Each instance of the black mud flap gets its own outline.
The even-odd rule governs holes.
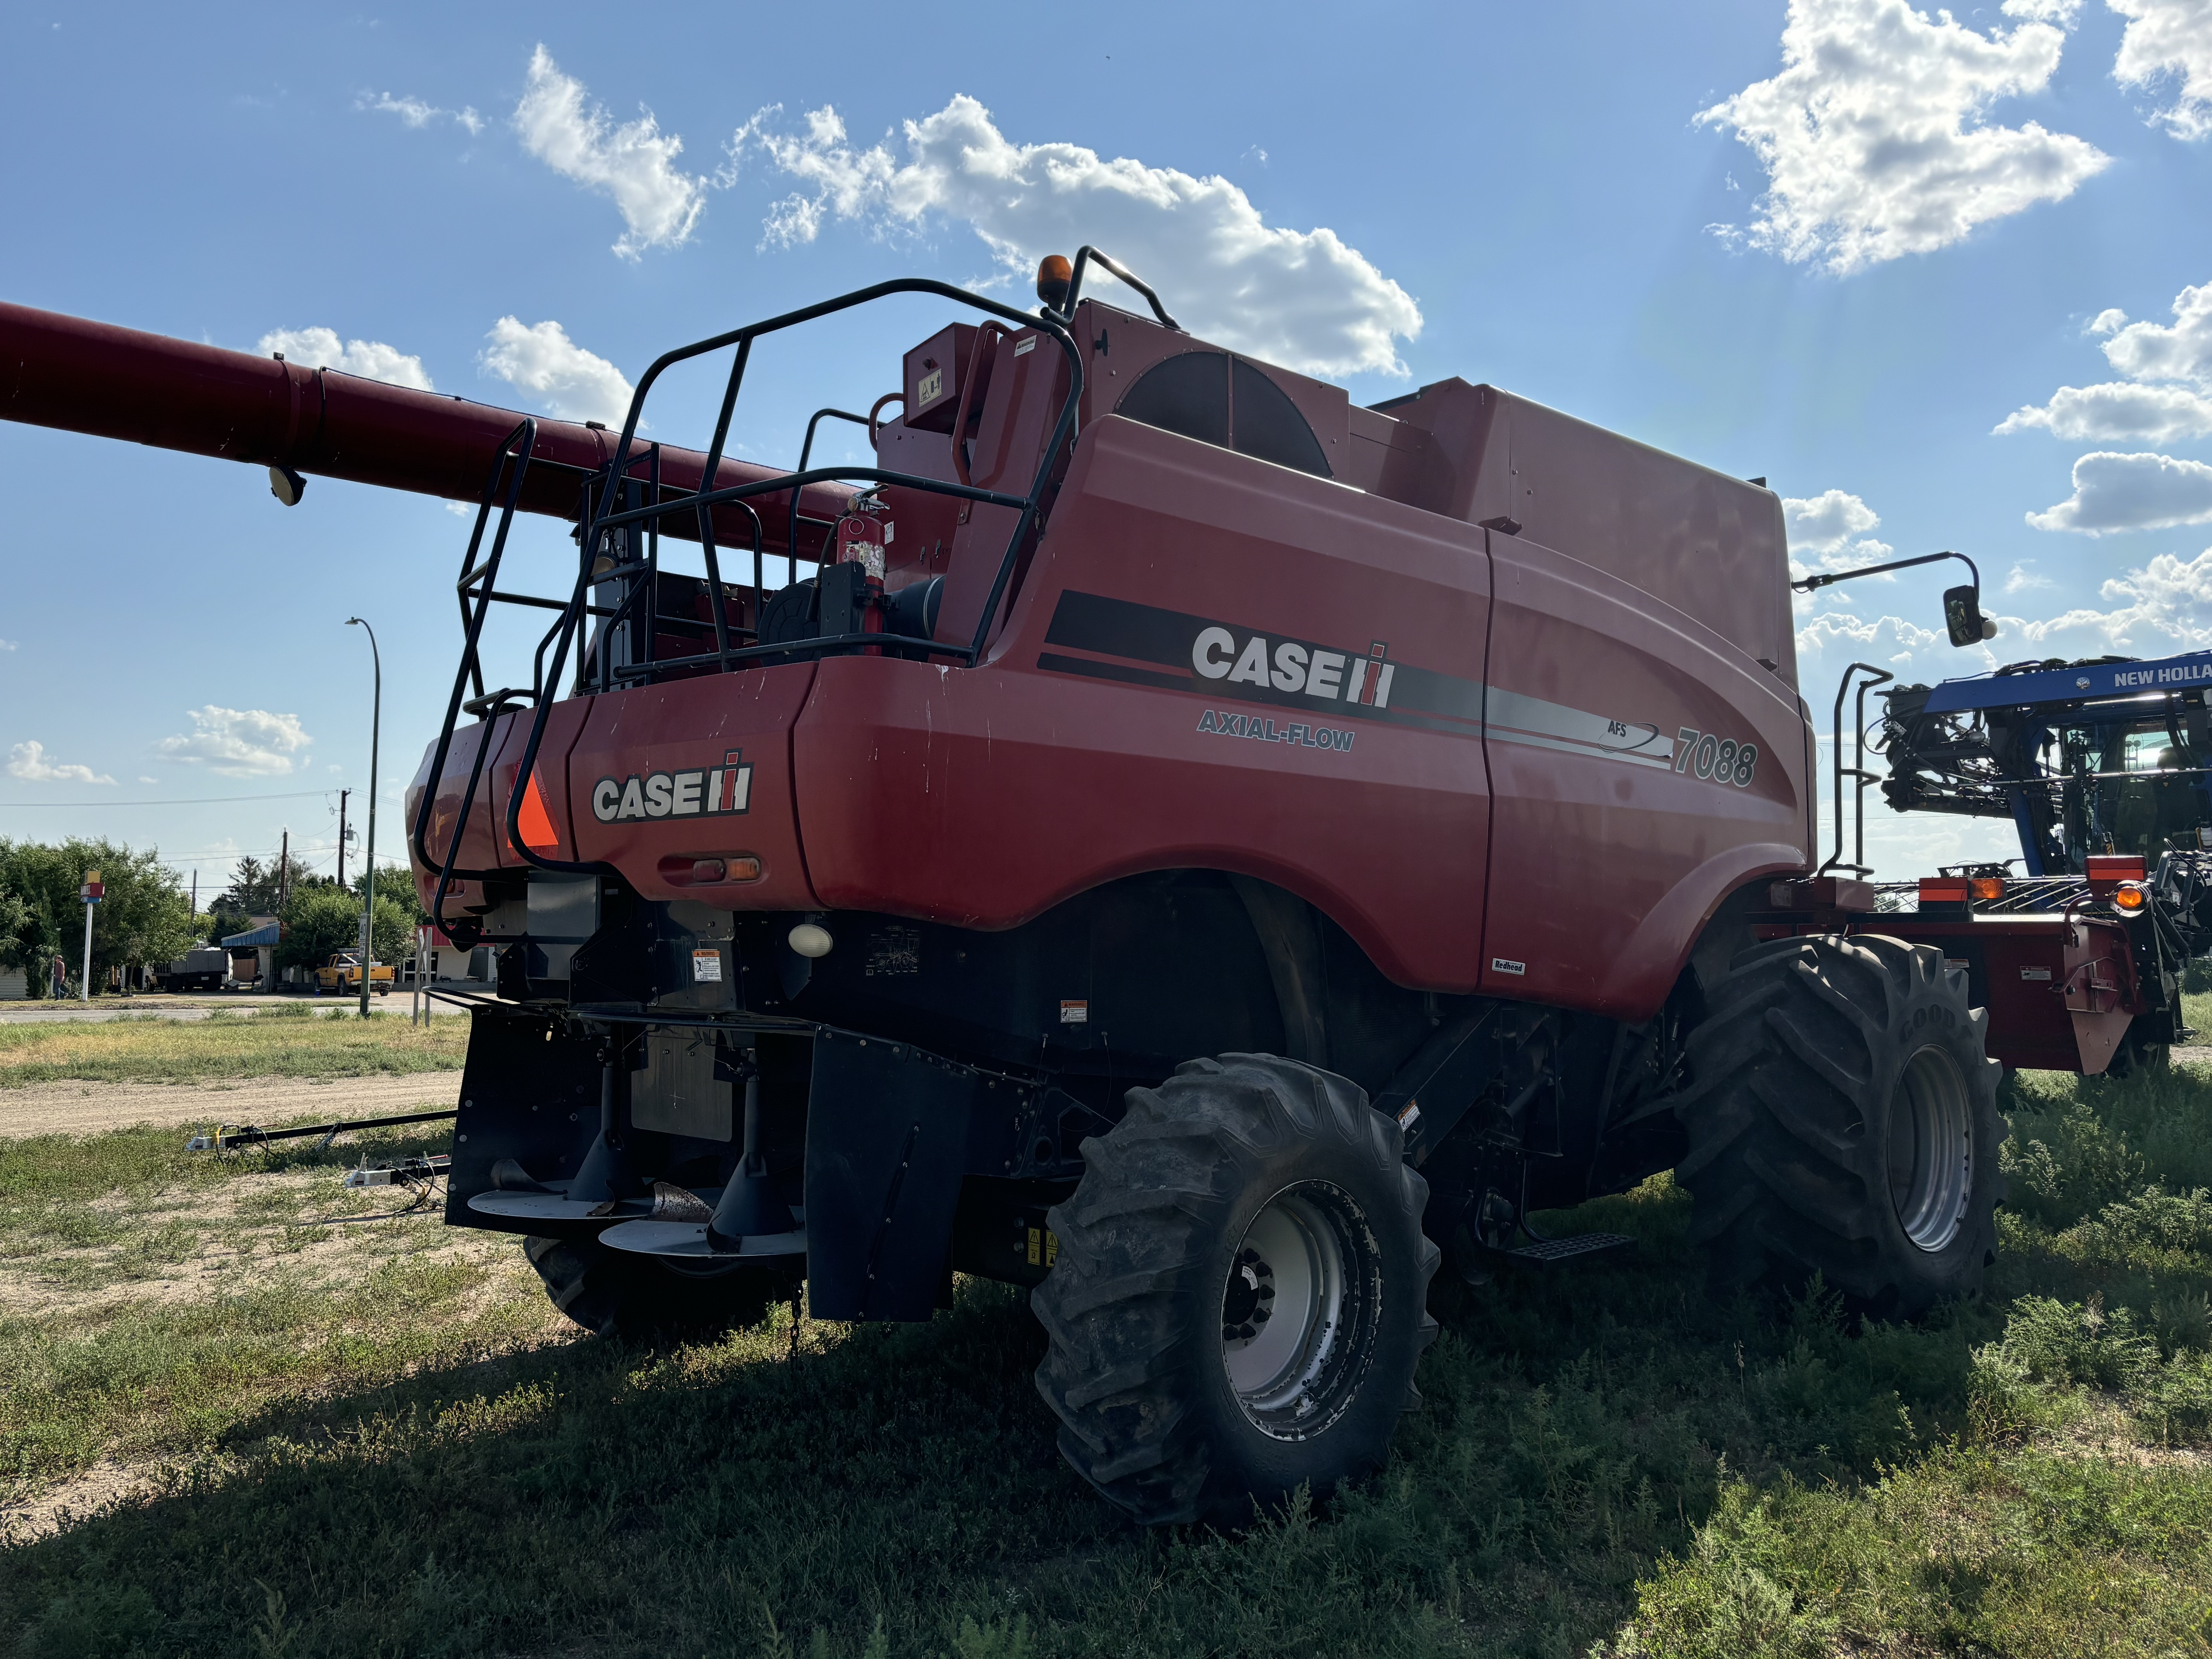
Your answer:
[[[458,1112],[445,1218],[448,1225],[495,1227],[500,1224],[469,1210],[468,1199],[492,1188],[491,1168],[501,1159],[514,1159],[537,1181],[571,1178],[599,1133],[601,1065],[595,1043],[566,1037],[548,1018],[478,1005],[473,1015]]]
[[[971,1134],[985,1120],[990,1079],[906,1044],[826,1031],[815,1041],[806,1139],[805,1211],[808,1251],[808,1303],[814,1317],[828,1320],[924,1321],[938,1305],[947,1268],[952,1222],[968,1166]]]

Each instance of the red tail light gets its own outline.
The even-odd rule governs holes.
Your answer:
[[[759,880],[762,867],[757,858],[745,855],[697,858],[683,854],[661,858],[658,866],[660,878],[672,886],[684,887]]]
[[[2085,864],[2086,880],[2094,890],[2107,889],[2123,881],[2141,881],[2146,878],[2146,864],[2142,855],[2088,855]]]
[[[1970,883],[1966,878],[1922,878],[1918,884],[1918,899],[1923,907],[1932,904],[1966,904],[1970,898]]]

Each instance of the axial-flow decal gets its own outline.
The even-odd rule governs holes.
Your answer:
[[[623,780],[605,776],[594,784],[591,802],[595,817],[601,823],[738,815],[748,812],[752,766],[743,762],[741,750],[727,750],[720,766],[685,770],[630,774]]]

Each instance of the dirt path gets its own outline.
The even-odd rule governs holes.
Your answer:
[[[416,1109],[447,1109],[457,1105],[461,1073],[457,1071],[318,1080],[276,1077],[216,1085],[113,1084],[87,1081],[53,1082],[0,1091],[0,1136],[96,1133],[144,1122],[182,1126],[215,1122],[266,1124],[313,1112],[336,1119],[397,1115]]]

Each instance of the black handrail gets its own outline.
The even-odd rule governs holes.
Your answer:
[[[1893,674],[1871,665],[1854,662],[1846,668],[1838,687],[1833,719],[1833,808],[1835,825],[1835,852],[1817,869],[1815,875],[1826,875],[1831,869],[1842,868],[1863,877],[1871,870],[1864,862],[1864,788],[1879,776],[1865,769],[1865,702],[1868,693],[1875,686],[1893,679]],[[1841,717],[1844,699],[1855,677],[1862,672],[1871,677],[1859,683],[1856,706],[1856,738],[1853,766],[1846,769],[1843,764]],[[1855,863],[1843,865],[1843,780],[1847,775],[1856,781]]]
[[[796,471],[803,474],[807,471],[818,423],[825,418],[836,418],[874,430],[870,417],[825,405],[809,418]],[[787,510],[787,584],[796,580],[796,562],[798,556],[798,526],[803,519],[799,508],[803,485],[793,484]],[[805,522],[823,524],[825,530],[823,552],[828,552],[829,532],[835,527],[830,521],[808,519]],[[817,558],[817,571],[823,561]]]
[[[1083,356],[1061,320],[1051,313],[1028,313],[934,279],[912,277],[890,280],[663,354],[647,371],[635,391],[609,475],[611,482],[625,475],[645,399],[662,374],[678,363],[731,346],[738,348],[697,489],[656,510],[679,511],[688,505],[702,514],[710,505],[814,481],[807,473],[718,491],[707,488],[717,478],[735,404],[755,338],[896,294],[929,294],[1038,330],[1054,340],[1068,365],[1071,383],[1051,439],[1043,447],[1029,494],[1020,499],[905,475],[866,469],[819,477],[866,477],[1018,507],[1019,512],[969,645],[938,645],[935,653],[979,662],[1022,547],[1036,524],[1042,501],[1062,450],[1073,437],[1084,383]],[[555,873],[605,873],[609,867],[598,861],[577,862],[543,858],[523,842],[520,815],[550,717],[551,699],[540,700],[520,758],[506,816],[509,844],[527,864]],[[571,640],[578,635],[590,567],[590,550],[598,546],[606,529],[646,517],[641,512],[608,513],[616,489],[611,483],[586,536],[569,614],[561,627],[549,684],[558,684]],[[842,644],[849,635],[811,644]]]
[[[493,459],[456,588],[465,626],[462,659],[410,836],[415,862],[421,867],[438,867],[440,873],[429,909],[434,925],[451,936],[441,907],[449,887],[495,726],[489,716],[483,720],[459,811],[443,858],[432,859],[425,839],[465,691],[472,684],[479,699],[484,695],[479,654],[482,629],[495,593],[496,574],[536,445],[537,422],[526,416],[501,444]],[[491,551],[481,568],[476,563],[483,533],[502,475],[507,475],[507,488]],[[472,612],[469,604],[472,587],[477,602]]]
[[[1071,320],[1079,298],[1086,264],[1095,262],[1144,296],[1162,324],[1174,331],[1183,332],[1179,324],[1168,313],[1153,289],[1118,262],[1087,244],[1079,249],[1073,265],[1068,291],[1058,312],[1064,319]]]

